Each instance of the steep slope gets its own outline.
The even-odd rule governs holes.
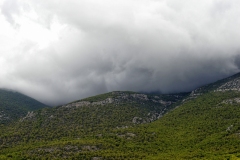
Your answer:
[[[91,160],[120,159],[183,159],[240,159],[240,96],[238,80],[240,75],[238,74],[234,76],[203,87],[195,91],[187,98],[177,95],[165,95],[161,96],[147,95],[130,92],[114,92],[89,98],[71,103],[51,109],[45,109],[35,112],[31,112],[19,122],[0,131],[0,159],[18,158],[29,159],[42,159],[46,158],[53,159],[87,159]],[[165,108],[171,108],[175,106],[179,106],[172,110],[160,117]],[[153,115],[161,118],[151,123]],[[166,106],[172,98],[173,105]]]
[[[240,73],[238,73],[234,75],[229,77],[215,82],[198,88],[191,92],[190,97],[195,97],[202,94],[212,91],[217,92],[234,91],[240,91]]]
[[[24,140],[24,136],[28,138],[30,137],[34,138],[36,136],[38,140],[46,140],[69,136],[72,137],[85,137],[91,134],[110,132],[108,130],[119,128],[127,128],[143,123],[149,123],[159,118],[173,105],[188,95],[187,93],[172,95],[159,95],[161,96],[141,94],[132,92],[113,92],[101,95],[100,95],[77,101],[61,106],[50,108],[46,108],[38,111],[30,112],[17,123],[13,124],[14,133],[13,137],[15,142]],[[8,134],[7,129],[2,132]],[[7,144],[11,146],[11,141]]]
[[[47,106],[29,97],[17,92],[9,90],[4,89],[0,89],[0,124],[2,124],[10,122],[26,115],[28,111],[31,111],[40,109],[44,107],[46,107]]]
[[[42,158],[59,159],[63,158],[76,159],[150,159],[235,159],[240,158],[240,135],[240,103],[232,103],[230,101],[240,97],[240,93],[232,91],[226,92],[212,92],[205,94],[185,103],[181,106],[171,111],[160,119],[154,122],[140,125],[123,129],[118,128],[110,129],[106,131],[102,130],[93,131],[83,134],[79,133],[77,127],[75,130],[67,128],[68,123],[61,131],[52,132],[56,129],[51,130],[53,135],[42,137],[42,130],[50,134],[45,126],[34,126],[35,128],[28,128],[28,133],[19,134],[20,128],[13,128],[5,134],[1,134],[1,145],[0,158],[4,159],[10,157],[35,158],[37,159]],[[27,125],[23,127],[27,130]]]

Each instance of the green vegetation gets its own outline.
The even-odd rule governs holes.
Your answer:
[[[23,141],[38,141],[42,140],[47,141],[66,137],[77,138],[81,138],[90,136],[101,135],[108,133],[113,129],[122,128],[129,128],[141,123],[148,123],[156,120],[160,113],[164,114],[167,109],[167,104],[163,104],[157,101],[152,95],[149,96],[140,94],[130,94],[130,92],[114,92],[106,94],[115,96],[111,103],[97,103],[96,105],[88,104],[80,106],[79,105],[82,101],[72,103],[64,106],[60,106],[52,108],[46,108],[30,113],[21,119],[20,122],[13,123],[11,127],[7,126],[4,130],[3,128],[1,135],[6,135],[9,140],[6,144],[10,147]],[[179,96],[172,99],[172,103],[176,102],[184,97]],[[96,102],[102,95],[90,98]]]
[[[4,124],[18,119],[21,117],[26,115],[28,111],[30,111],[37,110],[42,108],[47,107],[47,106],[29,97],[17,92],[1,89],[0,90],[0,124]]]
[[[0,157],[3,159],[43,159],[47,158],[52,159],[60,159],[64,157],[67,159],[92,159],[92,157],[106,159],[213,159],[235,159],[240,158],[240,135],[240,104],[236,102],[230,104],[226,103],[229,100],[240,97],[240,92],[229,91],[224,93],[218,92],[211,92],[198,97],[185,103],[181,106],[171,111],[160,119],[152,123],[137,125],[132,125],[126,120],[132,114],[141,114],[136,108],[131,107],[138,104],[118,106],[113,111],[111,105],[103,106],[90,106],[72,109],[62,107],[54,108],[49,108],[38,111],[35,118],[30,119],[19,122],[1,131],[0,143],[1,145]],[[115,128],[119,124],[132,126],[127,128]],[[57,117],[50,120],[45,117],[51,117],[52,114]],[[98,109],[97,115],[94,111]],[[130,112],[123,112],[127,110]]]
[[[76,101],[65,105],[52,108],[45,108],[29,113],[24,117],[7,125],[2,125],[0,131],[0,159],[74,159],[100,160],[125,159],[133,160],[134,159],[162,160],[183,159],[198,159],[235,160],[240,159],[240,95],[238,81],[239,74],[231,77],[200,88],[188,97],[188,93],[167,95],[149,95],[132,92],[112,92]]]
[[[115,98],[120,94],[125,94],[130,95],[135,93],[137,92],[125,91],[126,92],[120,91],[114,91],[116,92],[111,92],[107,93],[94,96],[90,97],[80,100],[80,101],[84,101],[95,102],[104,100],[108,98]],[[77,101],[76,101],[74,102],[79,102]]]

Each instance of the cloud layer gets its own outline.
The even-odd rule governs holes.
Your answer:
[[[0,87],[14,89],[24,93],[48,104],[55,105],[97,94],[115,90],[125,90],[169,93],[174,92],[189,91],[204,84],[211,82],[238,72],[240,67],[240,18],[240,2],[236,0],[227,1],[221,0],[205,0],[199,1],[185,0],[180,2],[176,0],[117,0],[113,1],[109,0],[96,1],[90,0],[75,1],[55,0],[6,0],[0,2],[0,24],[1,28],[0,35]]]

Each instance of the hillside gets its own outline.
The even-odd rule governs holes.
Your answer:
[[[107,133],[112,129],[133,127],[138,124],[149,123],[156,120],[166,113],[170,109],[172,105],[177,105],[179,101],[188,95],[187,93],[172,95],[159,95],[161,96],[141,94],[132,92],[112,92],[100,95],[77,101],[61,106],[50,108],[45,108],[41,110],[30,112],[27,113],[25,117],[21,118],[19,122],[12,124],[15,127],[12,127],[14,134],[12,138],[14,138],[14,143],[19,142],[26,138],[26,139],[33,138],[30,140],[36,140],[35,137],[39,140],[57,139],[61,137],[84,137],[98,133],[100,134]],[[7,128],[3,132],[10,136]],[[11,146],[12,142],[8,142],[7,145]]]
[[[192,91],[190,97],[195,97],[202,94],[212,91],[217,92],[234,91],[240,91],[240,73],[238,73],[234,75],[229,77],[215,82],[198,88]]]
[[[42,108],[47,106],[27,96],[17,92],[9,90],[4,89],[0,89],[0,124],[8,123],[9,122],[19,119],[19,118],[24,116],[30,111],[41,109]]]
[[[131,92],[113,92],[88,98],[53,108],[47,108],[29,113],[19,121],[0,130],[0,159],[47,159],[83,159],[96,160],[125,159],[147,159],[151,160],[174,159],[233,159],[231,160],[240,159],[240,96],[238,80],[240,75],[238,74],[226,79],[207,85],[195,90],[188,96],[187,94],[165,95],[148,95]]]

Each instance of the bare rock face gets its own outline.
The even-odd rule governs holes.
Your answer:
[[[172,104],[172,102],[171,101],[167,101],[159,100],[159,97],[157,96],[153,97],[156,99],[150,99],[149,100],[148,95],[144,94],[127,94],[123,92],[112,92],[113,95],[119,95],[114,98],[106,98],[105,100],[93,102],[85,101],[81,101],[72,103],[65,105],[61,106],[67,108],[75,107],[90,106],[103,105],[115,103],[126,102],[126,101],[131,102],[135,100],[142,101],[142,102],[146,101],[150,101],[156,103],[166,106],[168,106]]]
[[[92,102],[86,101],[82,101],[69,104],[62,106],[63,107],[68,108],[75,107],[90,106],[101,105],[110,104],[114,102],[114,99],[110,98],[108,98],[102,101]]]
[[[5,115],[3,111],[0,111],[0,118],[3,117],[5,116],[3,115]]]
[[[5,111],[0,111],[0,120],[8,120],[10,118],[3,112]]]
[[[102,101],[94,102],[93,101],[92,105],[101,105],[110,104],[114,102],[115,101],[111,98],[108,98]]]
[[[87,106],[91,104],[90,102],[86,101],[80,101],[82,102],[78,102],[69,104],[62,106],[63,107],[67,108],[76,107]]]
[[[120,138],[132,139],[132,138],[136,137],[136,134],[132,133],[128,133],[124,134],[115,134]]]
[[[159,113],[155,112],[151,112],[146,115],[148,116],[144,118],[140,117],[133,117],[132,122],[133,124],[137,124],[148,123],[152,122],[162,117],[164,113],[166,110],[166,108],[162,110],[163,111]]]
[[[79,107],[84,106],[92,104],[91,103],[87,101],[81,101],[83,102],[73,103],[72,106],[74,106]]]
[[[240,103],[240,98],[236,98],[232,99],[228,99],[223,101],[222,103],[225,104],[229,104]]]
[[[231,125],[225,130],[228,132],[229,132],[233,129],[233,125]]]
[[[146,123],[145,120],[144,120],[140,117],[134,117],[132,121],[132,123],[137,124]]]
[[[167,101],[159,100],[158,102],[166,106],[168,106],[172,104],[172,102],[171,101]]]
[[[201,95],[201,88],[199,88],[191,92],[190,97],[193,97]]]
[[[156,96],[138,93],[130,92],[126,92],[117,91],[109,93],[108,94],[107,96],[105,95],[97,97],[93,97],[90,99],[86,99],[71,103],[61,106],[62,108],[66,108],[70,109],[73,108],[97,106],[102,106],[106,105],[111,104],[115,106],[128,104],[129,105],[135,107],[135,105],[139,107],[143,107],[145,108],[144,112],[148,111],[150,113],[140,113],[143,115],[134,115],[132,118],[132,123],[135,124],[149,123],[158,119],[162,117],[167,111],[169,106],[176,102],[178,99],[182,98],[182,96],[178,97],[178,95],[169,95],[169,97],[165,98],[170,100],[166,101],[165,100],[165,99],[159,96]],[[104,96],[105,99],[103,99]]]
[[[35,117],[35,113],[33,111],[29,111],[26,116],[21,119],[20,121],[23,121],[27,119],[33,119]]]
[[[102,157],[92,157],[91,160],[102,160]]]
[[[100,149],[96,146],[92,146],[86,145],[87,146],[82,146],[82,150],[84,150],[87,151],[85,150],[90,151],[95,151]]]
[[[131,94],[132,97],[135,98],[142,100],[147,100],[145,101],[149,100],[147,95],[143,94]]]
[[[232,80],[228,82],[227,82],[216,89],[215,91],[225,92],[226,91],[231,91],[229,90],[234,91],[240,91],[240,78],[236,78]]]

